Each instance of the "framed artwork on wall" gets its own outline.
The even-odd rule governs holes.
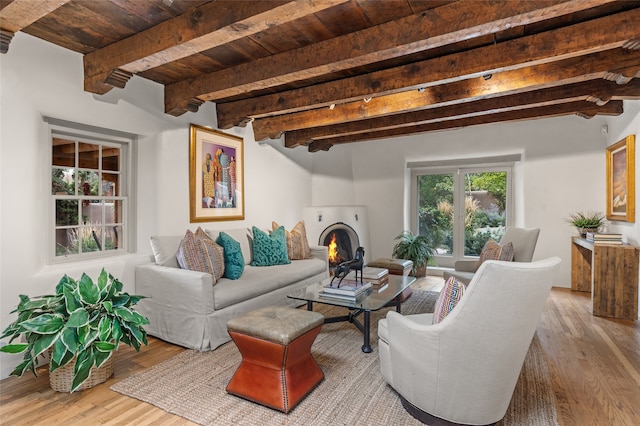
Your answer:
[[[606,151],[607,199],[607,208],[606,215],[608,220],[618,221],[635,222],[635,136],[631,135],[618,142],[608,147]]]
[[[189,154],[190,162],[190,222],[199,222],[233,220],[244,220],[244,170],[243,139],[239,137],[191,124],[190,129],[190,150]]]

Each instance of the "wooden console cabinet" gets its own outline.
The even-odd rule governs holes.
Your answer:
[[[572,237],[571,258],[571,290],[591,292],[593,315],[623,319],[629,319],[634,320],[638,318],[638,281],[640,248],[628,244],[618,245],[594,244],[580,237]]]

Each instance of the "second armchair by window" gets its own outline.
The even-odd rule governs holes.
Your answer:
[[[510,242],[513,244],[513,262],[531,262],[533,257],[540,230],[539,228],[530,228],[508,227],[499,243],[500,245],[504,245]],[[478,267],[476,260],[462,260],[455,263],[455,269],[452,271],[446,271],[442,274],[445,280],[452,276],[456,277],[458,280],[466,285],[470,282]]]

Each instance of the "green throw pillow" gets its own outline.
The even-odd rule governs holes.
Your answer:
[[[242,274],[244,270],[244,260],[241,249],[240,243],[224,232],[220,232],[218,237],[215,242],[224,248],[224,262],[225,264],[224,277],[234,280],[238,279]]]
[[[268,266],[291,263],[288,257],[286,238],[284,226],[281,226],[269,234],[254,226],[252,227],[253,235],[253,260],[251,263],[252,266]]]

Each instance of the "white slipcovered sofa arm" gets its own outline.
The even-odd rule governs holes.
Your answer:
[[[136,266],[136,293],[153,299],[153,301],[164,306],[183,311],[191,311],[204,314],[214,312],[213,301],[213,280],[211,275],[207,273],[151,264]]]
[[[329,259],[328,258],[328,247],[326,246],[310,246],[311,253],[311,257],[323,260],[328,263]]]

